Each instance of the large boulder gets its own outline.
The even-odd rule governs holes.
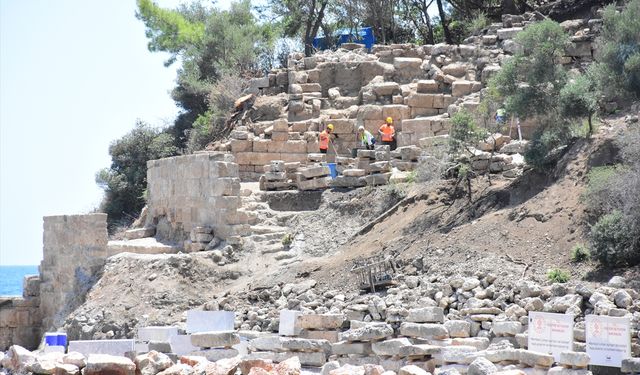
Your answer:
[[[6,368],[15,372],[19,372],[24,370],[32,365],[36,362],[36,356],[30,351],[21,346],[17,345],[12,345],[9,349],[4,357],[1,362],[2,367]]]
[[[151,351],[144,354],[138,355],[135,359],[135,363],[138,369],[142,375],[154,375],[174,365],[170,358],[166,355],[162,353],[155,351]]]

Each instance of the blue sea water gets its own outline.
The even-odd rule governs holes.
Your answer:
[[[38,274],[38,266],[0,266],[0,296],[22,296],[23,280],[24,276]]]

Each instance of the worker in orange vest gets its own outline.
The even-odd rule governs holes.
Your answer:
[[[389,145],[391,150],[395,150],[397,145],[395,134],[395,129],[393,125],[393,120],[390,116],[386,118],[386,123],[379,128],[379,132],[381,139],[382,144]]]
[[[333,135],[334,125],[332,124],[328,124],[325,130],[322,131],[319,135],[319,148],[321,153],[325,154],[328,152],[329,144]]]

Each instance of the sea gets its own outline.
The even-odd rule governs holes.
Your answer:
[[[22,296],[23,282],[23,277],[26,275],[33,275],[38,274],[38,265],[30,266],[8,266],[0,265],[0,296]]]

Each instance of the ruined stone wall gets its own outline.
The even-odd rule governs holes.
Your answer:
[[[212,227],[215,236],[225,239],[231,236],[241,235],[249,230],[250,213],[238,210],[241,204],[240,195],[240,185],[238,165],[234,161],[234,155],[214,152],[204,152],[191,155],[186,155],[150,161],[147,164],[147,184],[148,192],[147,201],[148,209],[146,226],[156,226],[156,236],[159,240],[178,241],[187,239],[190,231],[196,227]]]
[[[83,302],[86,293],[97,280],[107,256],[107,214],[87,214],[81,215],[44,216],[43,253],[43,259],[40,266],[40,310],[43,328],[48,330],[60,326],[66,316]]]
[[[16,344],[30,349],[34,349],[38,346],[39,340],[42,334],[42,321],[40,311],[40,278],[36,275],[25,276],[23,283],[23,297],[0,297],[0,351],[6,350],[11,345]]]
[[[522,15],[506,15],[500,23],[495,23],[467,39],[460,45],[416,45],[410,44],[376,45],[369,51],[361,45],[347,44],[337,51],[323,51],[310,57],[298,53],[290,54],[287,67],[251,81],[251,92],[260,95],[254,104],[254,116],[231,134],[231,141],[225,146],[236,156],[242,179],[256,179],[264,172],[263,166],[274,160],[305,163],[305,153],[318,152],[317,134],[331,122],[338,137],[329,148],[328,161],[334,161],[334,156],[350,156],[352,149],[357,148],[356,133],[358,126],[363,126],[375,135],[386,118],[393,117],[399,146],[422,145],[432,143],[428,138],[447,135],[450,127],[450,117],[462,108],[474,112],[480,103],[482,92],[490,78],[500,70],[504,60],[524,48],[514,40],[516,34],[529,25],[540,20],[540,14],[526,13]],[[559,63],[568,66],[584,64],[592,60],[594,38],[601,26],[601,19],[564,21],[561,25],[573,37]],[[523,137],[528,139],[538,127],[534,119],[520,123]],[[517,139],[516,121],[500,131]]]

